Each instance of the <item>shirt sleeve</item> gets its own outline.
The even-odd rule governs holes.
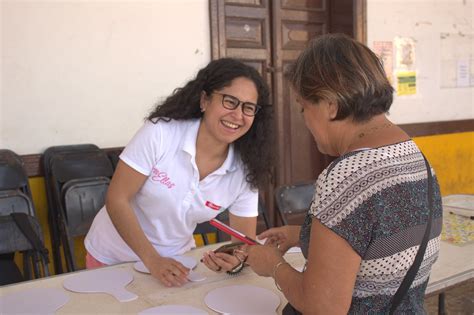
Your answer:
[[[134,169],[144,175],[148,176],[160,158],[160,154],[164,151],[161,150],[163,136],[160,122],[155,123],[147,121],[137,132],[127,145],[120,156],[121,160]]]
[[[359,256],[364,257],[366,251],[370,243],[373,224],[374,216],[370,199],[366,200],[363,196],[364,192],[360,190],[359,181],[360,179],[357,170],[349,159],[341,161],[334,167],[321,173],[317,181],[314,201],[309,211],[312,216],[317,219],[325,226],[330,229],[339,236],[348,242],[351,247],[357,252]],[[349,173],[345,168],[349,165]]]
[[[246,217],[258,217],[258,190],[251,189],[250,184],[245,182],[243,189],[229,209],[230,213],[231,213],[237,216]]]

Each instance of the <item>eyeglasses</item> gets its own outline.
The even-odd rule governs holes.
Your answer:
[[[242,105],[242,113],[247,116],[255,116],[257,113],[261,108],[261,106],[250,102],[243,102],[241,101],[237,98],[231,95],[215,92],[212,94],[217,94],[222,96],[222,103],[223,107],[230,110],[235,110],[241,103]]]

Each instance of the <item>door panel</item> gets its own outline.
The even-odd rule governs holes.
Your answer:
[[[317,151],[315,143],[312,136],[305,126],[302,114],[296,102],[296,98],[283,75],[284,71],[298,56],[309,40],[317,36],[327,33],[329,18],[329,12],[326,0],[313,1],[277,0],[273,2],[272,15],[273,19],[272,32],[274,40],[273,45],[273,61],[276,71],[273,82],[274,93],[276,101],[275,106],[278,133],[277,137],[279,162],[277,169],[277,185],[288,184],[316,179],[320,172],[325,166],[325,157]]]
[[[225,1],[218,0],[210,2],[211,24],[212,59],[225,57],[229,57],[238,59],[256,68],[271,87],[271,74],[266,71],[269,62],[271,58],[270,26],[269,3],[267,0],[229,0]]]

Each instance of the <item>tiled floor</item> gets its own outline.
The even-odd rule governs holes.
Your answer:
[[[446,302],[446,313],[449,315],[474,315],[474,279],[468,282],[446,291],[445,304]],[[438,314],[438,296],[433,296],[425,299],[425,308],[429,315],[434,315]]]

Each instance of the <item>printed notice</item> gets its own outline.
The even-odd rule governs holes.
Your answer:
[[[386,73],[387,77],[392,84],[393,80],[393,43],[390,41],[374,41],[373,46],[373,50],[375,54],[379,57],[383,64],[384,69]]]
[[[415,71],[415,42],[413,38],[405,37],[394,37],[394,43],[396,54],[396,67],[395,67],[397,71]]]
[[[458,60],[457,61],[457,86],[460,87],[468,87],[470,84],[470,77],[469,60],[467,59],[460,59]]]
[[[397,95],[401,96],[402,95],[412,95],[416,94],[416,72],[414,71],[402,71],[397,73]]]

